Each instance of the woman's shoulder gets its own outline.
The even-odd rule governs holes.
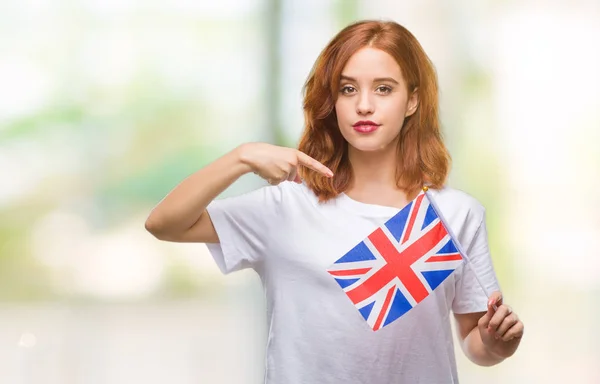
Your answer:
[[[431,189],[434,201],[440,206],[440,209],[449,210],[457,213],[462,212],[478,216],[483,217],[485,213],[485,208],[481,202],[476,198],[463,190],[447,186],[440,189]]]
[[[318,197],[308,185],[304,182],[300,183],[292,182],[289,181],[279,184],[280,189],[281,187],[282,194],[288,197],[288,199],[292,199],[306,203],[314,206],[318,206],[319,201]]]
[[[272,195],[277,196],[277,200],[282,203],[288,202],[299,203],[305,203],[313,205],[317,205],[318,199],[314,192],[303,183],[300,184],[292,181],[285,181],[275,186],[264,186],[265,190]]]
[[[244,199],[250,203],[263,203],[270,202],[277,205],[283,204],[291,202],[298,203],[308,203],[312,205],[316,205],[318,201],[318,198],[311,189],[303,183],[299,184],[291,181],[285,181],[276,185],[264,185],[237,195],[233,195],[222,199]]]

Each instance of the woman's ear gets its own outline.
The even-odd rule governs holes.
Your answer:
[[[406,110],[405,117],[411,116],[417,109],[419,101],[418,94],[418,88],[416,88],[411,94],[408,101]]]

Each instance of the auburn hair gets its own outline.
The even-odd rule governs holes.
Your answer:
[[[398,167],[396,172],[397,186],[411,196],[425,185],[434,188],[441,188],[445,182],[450,168],[450,156],[442,140],[439,121],[437,77],[432,63],[415,37],[404,27],[394,22],[365,20],[347,26],[334,37],[319,55],[303,87],[303,105],[305,124],[298,149],[330,168],[334,174],[334,178],[328,178],[302,167],[298,171],[308,187],[318,196],[320,201],[326,201],[347,190],[353,177],[351,166],[348,157],[348,145],[338,127],[335,106],[342,71],[350,57],[358,50],[367,46],[385,51],[395,59],[399,66],[410,94],[416,91],[418,96],[418,105],[416,111],[406,118],[400,132],[397,150]]]

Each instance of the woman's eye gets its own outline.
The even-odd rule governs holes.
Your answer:
[[[351,86],[344,86],[343,88],[342,86],[341,93],[343,94],[347,94],[351,93],[355,91],[355,88]]]
[[[377,92],[381,93],[386,94],[390,93],[392,89],[388,86],[380,86],[377,88]]]

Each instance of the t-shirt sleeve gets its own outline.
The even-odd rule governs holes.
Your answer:
[[[219,239],[219,243],[206,243],[208,249],[223,274],[227,274],[231,272],[247,268],[252,268],[264,258],[268,242],[268,237],[278,216],[281,199],[281,188],[276,186],[268,186],[237,196],[213,200],[208,206],[207,210]]]
[[[486,311],[488,298],[476,277],[477,276],[489,293],[500,289],[494,269],[489,249],[487,232],[484,212],[480,223],[470,244],[465,251],[470,261],[470,265],[464,263],[461,277],[456,281],[455,294],[452,306],[453,312],[459,314],[481,312]]]

